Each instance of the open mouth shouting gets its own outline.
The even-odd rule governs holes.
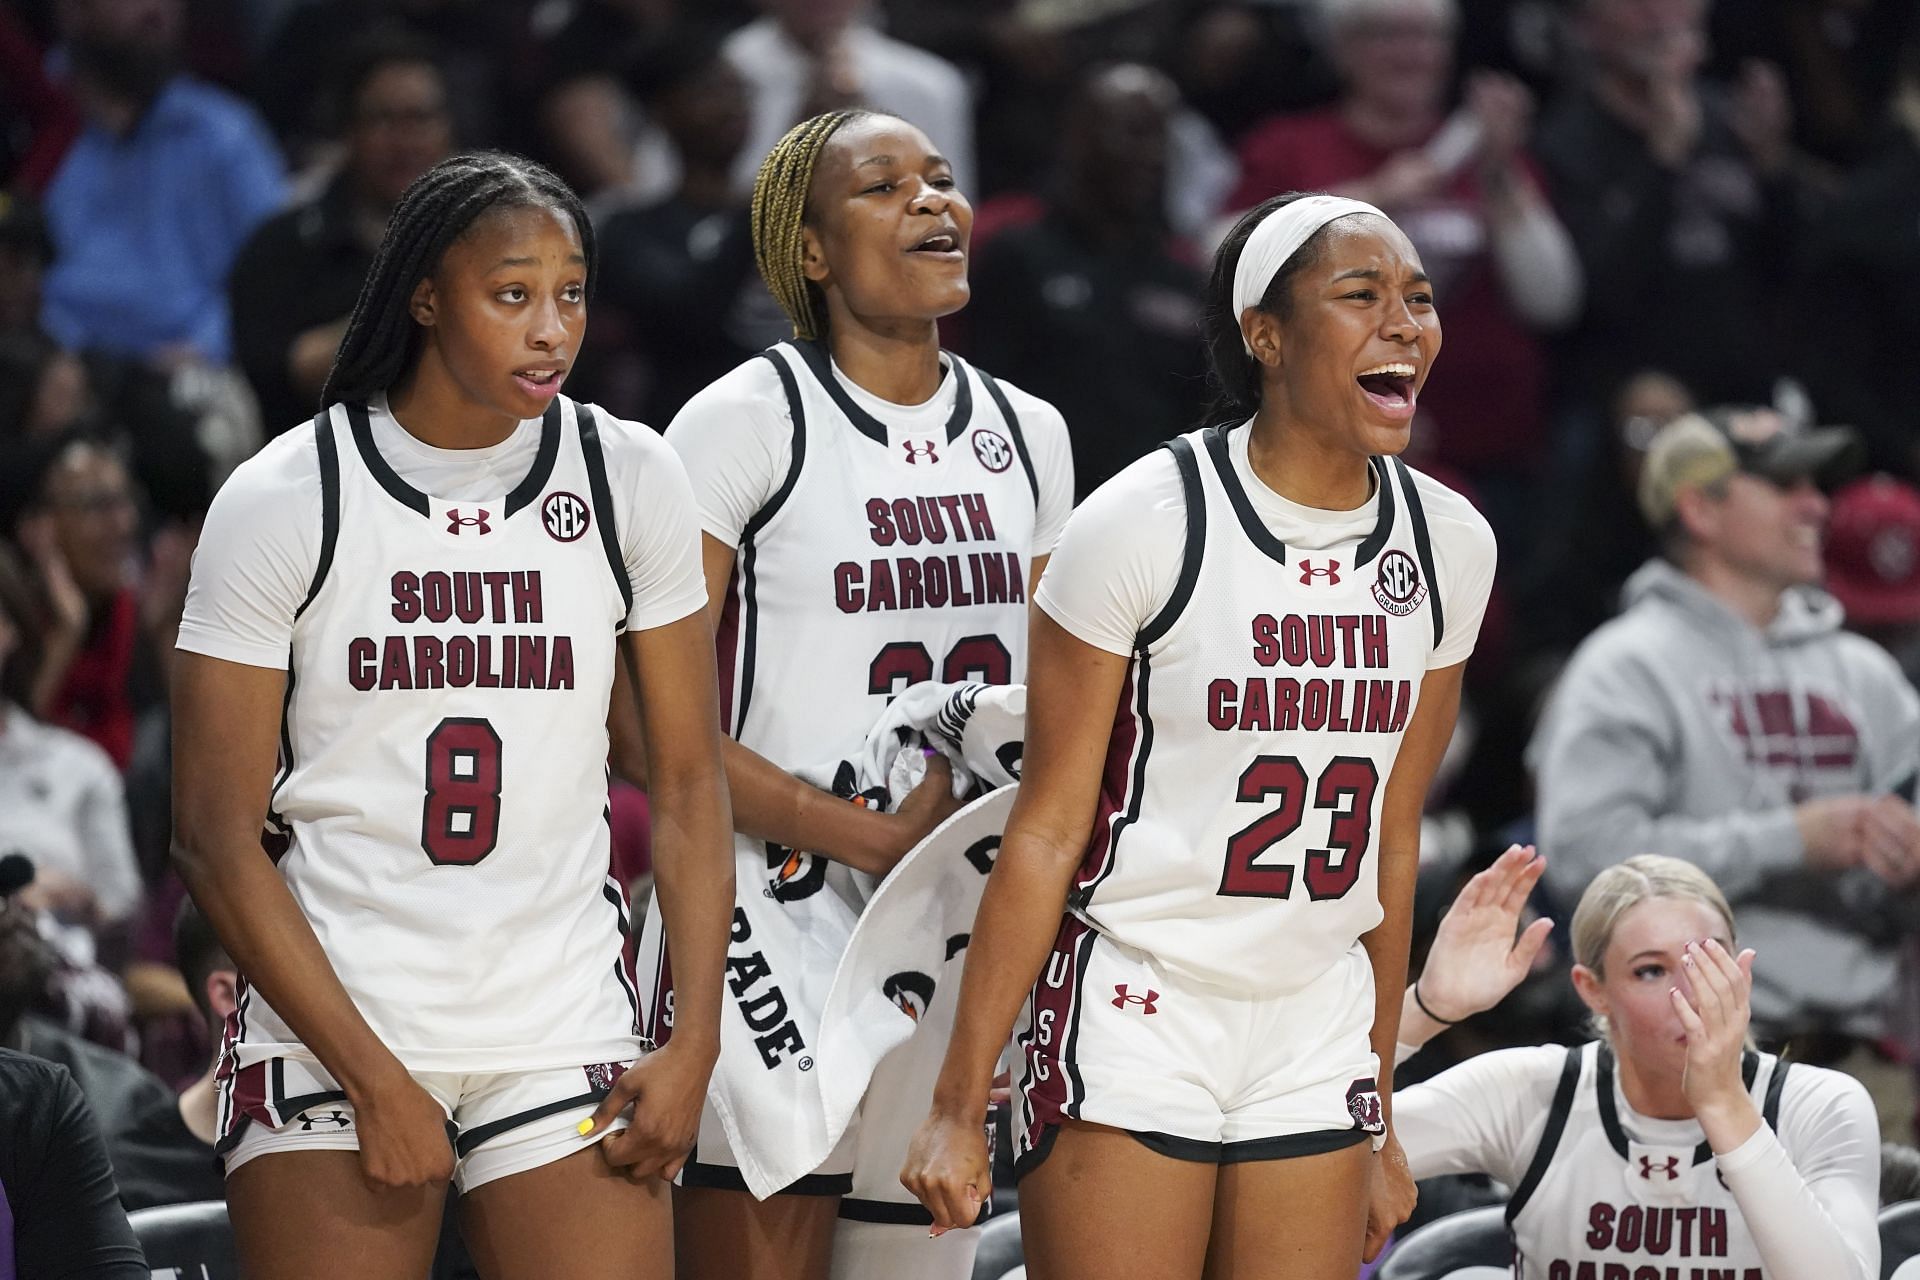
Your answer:
[[[951,228],[941,228],[927,234],[909,248],[908,253],[929,256],[940,260],[957,262],[963,259],[958,233]]]
[[[1374,406],[1389,416],[1399,418],[1411,417],[1415,406],[1416,392],[1415,385],[1416,369],[1412,364],[1403,362],[1387,362],[1369,368],[1356,375],[1355,380],[1363,393]]]

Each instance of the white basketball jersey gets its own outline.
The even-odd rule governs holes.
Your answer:
[[[1072,909],[1106,937],[1147,952],[1186,976],[1259,994],[1284,994],[1308,985],[1380,920],[1375,842],[1384,790],[1444,623],[1428,527],[1414,475],[1396,460],[1373,460],[1379,518],[1370,533],[1308,553],[1288,548],[1262,522],[1231,463],[1228,430],[1215,427],[1171,441],[1186,494],[1187,540],[1180,577],[1168,603],[1139,634],[1113,729],[1091,843],[1069,901]]]
[[[325,500],[324,538],[316,578],[294,626],[282,739],[282,768],[270,803],[268,846],[345,987],[374,1030],[410,1069],[483,1072],[630,1060],[638,1048],[636,1000],[622,958],[625,898],[609,876],[606,721],[618,639],[629,591],[593,412],[558,398],[545,415],[535,463],[513,491],[487,501],[447,501],[406,484],[378,452],[364,405],[335,406],[314,422]],[[246,990],[230,1028],[237,1065],[305,1050],[257,991]]]
[[[1768,1280],[1759,1252],[1706,1141],[1686,1146],[1644,1146],[1623,1128],[1615,1099],[1613,1054],[1602,1041],[1570,1049],[1545,1130],[1526,1173],[1508,1204],[1506,1217],[1514,1243],[1517,1280]],[[1743,1062],[1743,1078],[1767,1126],[1776,1131],[1788,1065],[1771,1055],[1748,1052]]]
[[[786,769],[812,766],[854,752],[895,694],[924,680],[1011,683],[1025,675],[1025,616],[1038,484],[1020,422],[996,382],[954,355],[944,356],[956,384],[953,411],[943,430],[925,439],[894,441],[890,429],[848,396],[818,343],[789,341],[762,354],[779,373],[792,418],[792,458],[785,482],[745,528],[717,639],[725,712],[731,736]]]

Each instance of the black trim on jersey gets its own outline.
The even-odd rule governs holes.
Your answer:
[[[293,652],[290,646],[280,726],[279,745],[280,757],[278,770],[271,789],[265,818],[273,833],[290,841],[291,834],[283,816],[277,809],[277,795],[294,770],[294,758],[290,727],[290,714],[297,677]],[[272,849],[267,849],[276,866],[286,851],[283,847],[279,856],[273,856]],[[263,848],[267,833],[263,832]]]
[[[1577,1093],[1585,1050],[1583,1045],[1568,1048],[1540,1141],[1524,1174],[1505,1208],[1505,1221],[1511,1226],[1547,1173],[1562,1137]]]
[[[456,1156],[464,1157],[481,1145],[511,1130],[564,1111],[587,1105],[596,1105],[606,1097],[607,1090],[590,1090],[579,1095],[554,1101],[460,1132],[455,1145]]]
[[[625,905],[615,885],[602,882],[602,895],[615,909],[617,930],[623,941],[623,945],[613,964],[616,979],[632,1008],[635,1035],[642,1034],[642,1020],[639,995],[626,970],[624,942],[631,937],[631,929]],[[611,838],[610,806],[603,810],[603,818],[607,824]]]
[[[1015,1159],[1013,1172],[1016,1187],[1024,1177],[1046,1160],[1059,1133],[1060,1128],[1058,1124],[1043,1125],[1038,1141],[1027,1152]]]
[[[1024,470],[1036,505],[1039,500],[1039,484],[1036,470],[1018,418],[1003,390],[991,375],[973,366],[968,366],[981,380],[1009,429],[1016,452]]]
[[[316,1106],[346,1101],[348,1096],[344,1090],[321,1090],[293,1097],[286,1096],[284,1069],[286,1058],[273,1058],[268,1076],[271,1084],[271,1106],[281,1120],[282,1126],[290,1123],[302,1113]]]
[[[1426,578],[1428,593],[1427,601],[1431,612],[1435,648],[1441,644],[1444,636],[1444,617],[1441,597],[1434,567],[1429,530],[1412,472],[1396,457],[1392,462],[1403,489],[1421,569]]]
[[[542,416],[541,440],[532,467],[524,478],[505,498],[505,518],[509,518],[538,497],[550,479],[558,454],[561,437],[561,397],[555,396]],[[588,412],[586,406],[576,403],[576,415]]]
[[[884,447],[889,444],[889,428],[854,401],[833,371],[830,353],[822,341],[796,339],[780,345],[789,345],[798,352],[809,369],[855,428]],[[956,379],[955,403],[945,427],[947,443],[951,444],[967,426],[973,411],[973,397],[969,380],[950,365],[948,374]]]
[[[701,1162],[696,1159],[697,1145],[681,1170],[679,1185],[747,1192],[749,1188],[738,1168]],[[852,1173],[842,1174],[808,1174],[771,1194],[777,1195],[824,1196],[844,1197],[852,1190]]]
[[[1782,1059],[1776,1059],[1764,1097],[1762,1109],[1762,1118],[1767,1127],[1778,1133],[1778,1119],[1786,1077],[1791,1063]]]
[[[1609,1045],[1602,1042],[1597,1050],[1596,1086],[1601,1124],[1610,1144],[1623,1160],[1629,1159],[1628,1139],[1620,1122],[1613,1096],[1614,1058]],[[1744,1087],[1751,1094],[1759,1064],[1758,1055],[1750,1050],[1743,1053],[1741,1071]],[[1710,1143],[1703,1139],[1694,1150],[1692,1164],[1697,1166],[1715,1158]]]
[[[632,583],[627,571],[613,517],[614,509],[603,451],[600,443],[596,418],[587,405],[576,405],[576,418],[583,461],[588,479],[588,485],[603,548],[623,603],[623,613],[616,631],[624,629],[626,618],[631,615],[634,604]],[[552,459],[547,457],[547,471],[551,471]],[[535,474],[542,469],[536,463]]]
[[[431,500],[427,494],[402,479],[379,451],[372,438],[369,410],[364,402],[345,404],[357,450],[372,477],[396,501],[424,517],[431,517]],[[507,498],[506,515],[510,516],[543,488],[550,476],[557,452],[560,417],[560,398],[556,396],[542,416],[542,437],[533,467]]]
[[[296,610],[294,616],[296,622],[319,593],[329,572],[335,553],[340,525],[341,489],[337,446],[331,425],[329,409],[322,409],[314,418],[315,438],[318,457],[322,497],[322,539],[314,573],[305,597]]]
[[[1393,528],[1395,517],[1395,503],[1392,486],[1383,460],[1377,457],[1369,459],[1369,466],[1374,475],[1379,497],[1379,517],[1374,528],[1355,551],[1355,570],[1371,562],[1383,549]]]
[[[1244,532],[1257,549],[1283,565],[1288,563],[1288,547],[1271,532],[1256,512],[1233,465],[1229,449],[1229,428],[1223,424],[1206,429],[1203,438],[1224,490]],[[1356,564],[1363,564],[1380,550],[1391,533],[1395,516],[1395,506],[1389,495],[1384,469],[1375,473],[1377,491],[1381,494],[1375,525],[1361,544],[1362,557]],[[1424,525],[1419,523],[1415,532],[1421,546],[1425,545]],[[1418,521],[1418,507],[1410,498],[1409,509]]]
[[[842,1200],[838,1213],[840,1220],[881,1224],[931,1227],[933,1216],[921,1205],[856,1198],[849,1195]],[[981,1203],[979,1213],[973,1223],[958,1229],[964,1230],[979,1226],[994,1216],[991,1197]]]
[[[806,457],[806,421],[804,407],[797,380],[787,360],[768,351],[760,353],[775,369],[787,399],[792,430],[789,468],[783,483],[743,527],[738,563],[742,604],[739,623],[742,634],[740,662],[735,678],[736,709],[730,734],[737,739],[744,730],[752,696],[757,649],[757,615],[756,570],[758,534],[784,506],[798,482]]]
[[[1199,470],[1199,463],[1190,440],[1184,436],[1168,441],[1163,447],[1171,452],[1176,462],[1182,486],[1186,510],[1185,540],[1180,573],[1167,601],[1136,636],[1136,648],[1143,651],[1172,627],[1186,607],[1195,588],[1205,547],[1206,529],[1206,497]]]

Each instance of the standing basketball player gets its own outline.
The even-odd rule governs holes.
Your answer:
[[[1024,677],[1027,599],[1072,505],[1071,459],[1064,421],[1054,409],[941,350],[935,321],[965,305],[971,208],[954,185],[950,165],[918,128],[891,116],[840,110],[800,123],[768,154],[755,186],[752,226],[760,269],[797,333],[695,395],[666,433],[687,464],[700,514],[706,578],[716,620],[727,729],[740,745],[726,753],[740,839],[736,869],[741,907],[729,961],[731,994],[750,1018],[809,987],[823,997],[833,964],[820,939],[852,915],[840,898],[847,867],[881,876],[944,812],[915,792],[916,819],[905,825],[801,785],[787,771],[855,755],[892,696],[922,680],[1013,682]],[[719,1117],[710,1105],[675,1199],[681,1280],[814,1280],[832,1274],[935,1276],[950,1261],[966,1274],[962,1240],[930,1247],[925,1213],[901,1194],[895,1175],[932,1081],[922,1076],[912,1109],[889,1113],[874,1091],[841,1144],[815,1173],[761,1202],[749,1194]],[[769,1072],[810,1070],[808,1050],[769,1019],[757,1061]],[[836,1250],[836,1214],[848,1220]]]
[[[246,978],[219,1068],[221,1149],[243,1267],[253,1276],[416,1280],[433,1256],[448,1175],[461,1187],[465,1235],[487,1279],[669,1275],[670,1223],[665,1181],[689,1147],[713,1056],[731,880],[713,662],[690,492],[680,463],[656,436],[558,394],[583,334],[594,241],[578,199],[551,173],[516,157],[485,154],[452,158],[416,180],[394,212],[310,429],[288,432],[235,472],[212,505],[194,568],[175,683],[175,802],[182,876]],[[623,956],[627,903],[608,875],[606,719],[617,660],[634,666],[651,741],[655,868],[681,979],[680,1035],[642,1060],[637,998]],[[638,1100],[624,1133],[615,1114]]]
[[[1881,1271],[1878,1233],[1879,1129],[1872,1101],[1860,1083],[1836,1071],[1787,1062],[1747,1047],[1754,952],[1736,952],[1735,924],[1724,894],[1702,870],[1679,859],[1642,854],[1601,871],[1583,894],[1572,919],[1573,981],[1602,1035],[1584,1046],[1515,1048],[1482,1054],[1403,1093],[1398,1126],[1415,1177],[1486,1172],[1515,1189],[1505,1212],[1515,1246],[1515,1280],[1627,1274],[1875,1280]],[[1480,928],[1441,928],[1421,981],[1434,1014],[1451,1022],[1492,1006],[1527,968],[1508,963],[1519,901],[1467,903],[1466,894],[1448,915],[1479,920]],[[1409,1043],[1424,1042],[1441,1024],[1427,1016],[1411,1022]]]
[[[1397,462],[1441,338],[1429,281],[1405,236],[1373,207],[1327,196],[1284,196],[1245,215],[1217,253],[1210,289],[1209,350],[1231,417],[1127,468],[1076,511],[1035,601],[1024,783],[979,911],[954,1032],[929,1117],[901,1176],[943,1226],[969,1224],[991,1187],[978,1103],[1021,1008],[1015,1125],[1026,1255],[1036,1274],[1349,1278],[1412,1206],[1412,1186],[1391,1135],[1389,1070],[1404,977],[1421,804],[1456,715],[1463,663],[1474,645],[1494,569],[1489,527],[1462,498]]]

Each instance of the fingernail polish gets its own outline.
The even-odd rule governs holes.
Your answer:
[[[575,1132],[581,1136],[585,1136],[591,1133],[594,1127],[593,1119],[589,1118],[580,1122],[576,1127]]]

